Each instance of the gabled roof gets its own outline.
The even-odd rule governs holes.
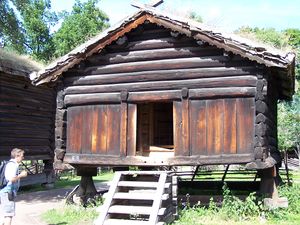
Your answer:
[[[12,75],[17,75],[21,76],[28,77],[30,73],[37,70],[42,69],[41,65],[25,56],[21,56],[11,52],[5,51],[4,49],[0,48],[0,72],[1,72]]]
[[[202,24],[191,20],[160,12],[160,11],[151,7],[141,8],[138,12],[122,21],[90,40],[74,49],[69,53],[55,61],[40,71],[32,73],[31,78],[35,84],[40,84],[56,80],[62,73],[80,62],[96,52],[99,52],[108,45],[133,29],[147,21],[157,24],[171,30],[179,32],[198,40],[202,40],[225,50],[257,62],[266,66],[278,69],[288,86],[284,94],[286,98],[290,98],[294,92],[294,80],[295,54],[291,52],[286,53],[270,47],[262,45],[238,36],[230,34],[230,35],[217,31]]]

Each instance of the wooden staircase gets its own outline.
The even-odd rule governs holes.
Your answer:
[[[133,225],[137,224],[142,225],[160,225],[172,222],[176,213],[175,198],[174,200],[175,192],[172,196],[172,192],[177,189],[172,186],[172,176],[166,171],[125,171],[121,172],[116,172],[108,193],[107,194],[103,206],[101,206],[99,218],[95,221],[94,225],[127,225],[125,224]]]

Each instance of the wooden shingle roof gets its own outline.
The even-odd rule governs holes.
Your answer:
[[[40,84],[56,80],[62,73],[88,57],[94,53],[99,52],[104,48],[133,29],[147,21],[194,38],[194,39],[204,41],[217,47],[257,62],[271,68],[277,74],[284,84],[282,86],[285,90],[281,93],[281,98],[291,98],[294,92],[295,68],[295,54],[291,52],[283,52],[273,48],[249,40],[235,35],[223,33],[208,27],[201,23],[162,12],[152,7],[141,8],[141,9],[133,15],[121,21],[117,24],[83,44],[79,46],[69,53],[49,65],[40,71],[31,73],[31,78],[35,84]]]

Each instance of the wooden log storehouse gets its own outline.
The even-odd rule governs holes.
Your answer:
[[[56,143],[56,164],[69,163],[87,172],[89,168],[106,165],[115,166],[157,166],[221,164],[247,164],[249,168],[258,169],[270,168],[281,161],[277,141],[277,100],[290,100],[294,92],[294,72],[295,54],[286,53],[231,35],[223,34],[198,23],[161,12],[156,9],[149,7],[140,9],[137,13],[77,48],[40,71],[32,74],[34,83],[38,85],[53,82],[57,84]]]
[[[56,103],[55,98],[56,94],[54,90],[44,85],[38,86],[32,85],[29,76],[31,72],[43,67],[29,59],[0,49],[0,160],[6,160],[10,158],[10,153],[13,148],[21,148],[25,150],[25,160],[32,161],[32,165],[26,165],[30,175],[22,182],[22,185],[37,183],[43,183],[52,182],[54,151],[54,124]]]

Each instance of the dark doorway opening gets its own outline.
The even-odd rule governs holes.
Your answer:
[[[173,103],[165,102],[161,102],[157,103],[145,103],[137,105],[137,118],[138,122],[137,133],[137,155],[149,156],[153,155],[154,152],[159,153],[173,153],[174,148],[173,123]]]

